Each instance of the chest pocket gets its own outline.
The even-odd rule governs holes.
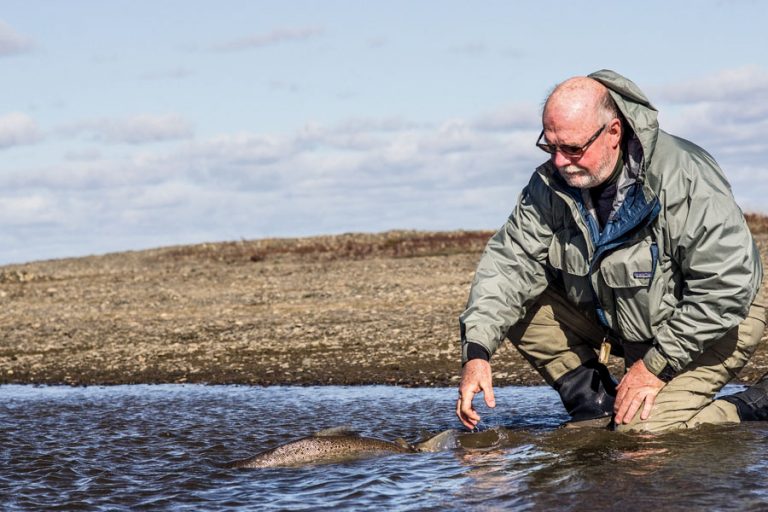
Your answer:
[[[611,318],[613,326],[625,339],[632,341],[642,341],[653,337],[651,327],[651,314],[649,300],[649,291],[655,274],[658,258],[657,245],[648,238],[632,245],[615,251],[603,258],[600,264],[600,273],[606,288],[598,292],[605,312]]]
[[[588,275],[589,271],[588,254],[586,242],[580,234],[575,234],[565,229],[556,233],[549,248],[548,255],[548,263],[556,272],[557,276],[561,281],[569,299],[578,304],[591,303],[592,297]]]

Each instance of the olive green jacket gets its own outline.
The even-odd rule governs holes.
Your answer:
[[[600,231],[588,193],[566,185],[550,160],[537,168],[504,226],[489,241],[477,268],[466,310],[461,316],[463,362],[467,361],[467,342],[479,343],[492,355],[511,328],[549,285],[561,288],[568,299],[586,311],[593,311],[606,330],[626,342],[642,342],[654,345],[643,358],[647,367],[657,375],[668,365],[675,372],[681,371],[707,347],[743,320],[761,284],[763,273],[759,253],[723,173],[709,153],[688,141],[663,132],[658,127],[656,110],[635,84],[613,71],[603,70],[589,75],[606,86],[631,129],[616,201],[606,226]]]

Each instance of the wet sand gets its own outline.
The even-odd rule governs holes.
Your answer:
[[[441,386],[457,384],[459,371],[458,316],[463,309],[474,270],[490,232],[397,232],[191,245],[0,267],[0,383],[24,383],[85,385],[139,383],[280,384],[387,384],[409,386]],[[493,357],[495,384],[539,385],[544,382],[508,343]],[[748,383],[768,370],[768,350],[762,345],[739,379]],[[756,237],[764,260],[768,251],[768,230],[760,229]],[[614,358],[610,364],[617,375],[621,372],[621,362]]]

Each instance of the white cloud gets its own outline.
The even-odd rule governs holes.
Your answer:
[[[471,119],[449,119],[439,123],[415,123],[399,118],[357,118],[331,125],[309,123],[290,133],[228,133],[156,146],[122,147],[117,155],[110,149],[72,153],[70,159],[34,168],[13,168],[0,172],[0,186],[12,206],[0,211],[0,224],[11,226],[7,235],[34,248],[43,243],[72,247],[81,253],[217,240],[404,228],[428,229],[493,228],[502,224],[537,165],[547,158],[533,144],[540,127],[538,105],[509,105]],[[766,192],[750,183],[758,172],[755,153],[766,148],[759,136],[768,129],[762,105],[756,104],[747,117],[739,109],[750,100],[746,96],[743,101],[705,101],[661,108],[671,121],[661,127],[699,143],[715,154],[732,180],[738,202],[753,210],[755,191]],[[152,122],[99,121],[77,128],[103,141],[148,141],[164,137],[146,126],[165,125],[157,115]],[[0,261],[19,257],[18,251],[0,248]],[[177,120],[166,125],[189,126]],[[39,251],[29,258],[49,256]]]
[[[234,133],[138,150],[127,148],[130,155],[80,151],[70,159],[45,166],[0,172],[0,189],[26,207],[0,212],[0,223],[14,226],[11,235],[26,243],[75,243],[79,253],[246,237],[282,236],[351,231],[377,231],[395,228],[446,229],[453,227],[495,227],[503,221],[536,165],[542,160],[532,143],[534,131],[483,132],[472,122],[456,119],[433,125],[394,119],[353,119],[331,126],[309,124],[289,134]],[[0,248],[0,261],[18,257],[18,253]],[[32,232],[40,242],[29,241]],[[48,202],[39,202],[40,193]],[[33,257],[49,257],[36,252]]]
[[[32,50],[34,45],[31,39],[19,34],[10,26],[6,23],[0,20],[0,56],[7,56],[21,54]]]
[[[182,116],[175,114],[143,114],[125,118],[107,118],[83,121],[79,123],[61,128],[61,132],[75,134],[83,132],[88,133],[95,139],[110,144],[128,144],[137,145],[163,141],[185,139],[192,137],[194,131],[191,123]]]
[[[768,71],[758,66],[749,66],[740,68],[723,70],[710,76],[702,77],[692,80],[649,89],[652,96],[667,102],[686,104],[703,102],[724,101],[741,101],[745,96],[756,99],[768,100]]]
[[[475,57],[486,54],[488,50],[487,46],[481,42],[468,42],[461,45],[455,46],[450,48],[451,53],[463,54],[468,56]]]
[[[503,131],[528,130],[541,130],[541,112],[539,107],[532,104],[511,104],[499,108],[491,112],[480,115],[474,122],[474,126],[481,131]]]
[[[280,80],[270,80],[268,83],[268,87],[272,90],[293,93],[297,93],[301,90],[301,86],[298,83]]]
[[[194,132],[191,123],[179,115],[173,114],[166,115],[140,115],[126,119],[105,121],[101,123],[99,137],[107,142],[116,143],[141,144],[151,142],[190,138]]]
[[[182,67],[177,67],[172,69],[157,71],[151,71],[143,73],[139,78],[146,80],[176,80],[188,78],[194,74],[192,70]]]
[[[6,148],[14,146],[30,144],[37,142],[41,136],[36,122],[25,114],[16,112],[4,115],[0,117],[0,148]]]
[[[764,135],[768,130],[768,70],[754,66],[735,69],[730,69],[689,81],[664,85],[651,90],[651,99],[660,108],[660,128],[690,140],[712,153],[729,176],[751,162],[759,161],[768,150],[768,140]]]
[[[56,209],[52,207],[52,199],[50,194],[35,193],[31,193],[18,197],[9,196],[3,197],[0,201],[0,221],[2,225],[8,228],[18,225],[26,225],[44,223],[56,223]]]
[[[368,39],[367,42],[368,47],[372,49],[377,49],[385,47],[389,41],[387,37],[383,36],[373,36]]]
[[[288,28],[276,29],[266,33],[252,35],[240,38],[214,45],[213,50],[225,52],[246,50],[253,48],[259,48],[288,42],[303,41],[315,38],[323,34],[324,30],[318,27],[302,27],[298,28]]]

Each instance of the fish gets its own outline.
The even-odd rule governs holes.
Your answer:
[[[427,433],[422,441],[412,444],[416,452],[435,452],[451,450],[484,450],[514,446],[530,442],[532,436],[528,431],[497,426],[481,431],[471,431],[451,429],[434,434]]]
[[[346,430],[335,428],[326,430],[301,438],[262,452],[246,459],[232,462],[228,466],[234,468],[262,468],[287,467],[350,461],[379,455],[392,454],[414,453],[417,449],[403,440],[399,439],[393,442],[362,436]]]
[[[235,468],[261,468],[292,467],[343,462],[390,454],[401,454],[425,452],[435,452],[462,449],[469,450],[494,448],[519,444],[527,440],[527,434],[501,427],[497,427],[480,432],[473,432],[451,429],[434,434],[424,433],[422,440],[412,444],[399,438],[392,442],[360,435],[344,427],[337,427],[319,432],[259,453],[251,457],[229,463],[226,467]]]

